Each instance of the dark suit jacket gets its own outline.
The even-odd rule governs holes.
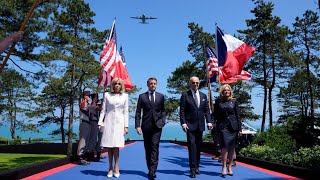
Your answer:
[[[180,121],[181,125],[183,124],[187,124],[189,128],[190,131],[194,131],[199,128],[200,132],[205,130],[205,121],[206,119],[207,123],[212,123],[211,116],[210,118],[210,113],[208,103],[207,96],[203,93],[199,91],[200,98],[200,102],[199,109],[197,106],[193,96],[191,90],[187,91],[187,92],[182,94],[180,101]]]
[[[140,127],[141,127],[143,131],[146,130],[152,130],[152,125],[155,124],[157,128],[162,128],[165,124],[165,120],[166,116],[164,108],[164,95],[160,93],[156,92],[155,93],[155,104],[152,104],[149,98],[149,96],[148,91],[144,93],[139,95],[139,96],[136,109],[135,120],[135,128]],[[141,114],[141,109],[143,110],[142,121],[140,124]]]
[[[216,125],[219,130],[221,130],[225,128],[225,126],[230,126],[228,127],[234,130],[232,131],[241,131],[241,127],[240,112],[237,100],[235,99],[233,99],[229,101],[223,101],[223,100],[219,98],[215,100],[214,113],[214,120],[216,121]]]

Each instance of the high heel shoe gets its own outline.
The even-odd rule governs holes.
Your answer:
[[[224,177],[226,176],[226,169],[223,168],[222,171],[221,176]]]
[[[228,168],[228,175],[233,176],[234,175],[231,169]]]
[[[114,176],[117,178],[119,178],[120,174],[120,171],[119,173],[115,173]]]
[[[110,170],[107,175],[108,178],[111,178],[113,176],[113,172],[114,171]]]

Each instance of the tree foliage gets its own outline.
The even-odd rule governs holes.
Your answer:
[[[269,118],[269,126],[273,126],[273,110],[272,106],[273,96],[273,92],[284,76],[287,69],[290,56],[288,52],[291,46],[286,39],[289,32],[288,27],[280,25],[281,20],[278,16],[273,16],[274,4],[270,2],[265,2],[261,0],[255,0],[256,7],[251,12],[254,14],[255,18],[246,20],[248,29],[239,31],[240,33],[245,34],[245,41],[253,45],[257,48],[253,58],[248,63],[248,67],[251,71],[253,75],[252,81],[263,88],[263,109],[262,116],[261,131],[264,131],[267,114],[267,108],[268,106]]]
[[[316,106],[315,102],[319,103],[319,99],[317,95],[318,94],[315,90],[317,89],[318,83],[316,83],[320,80],[316,80],[313,75],[319,73],[320,58],[319,54],[320,50],[320,43],[319,45],[320,37],[320,26],[319,17],[316,12],[308,10],[304,13],[302,18],[296,17],[295,21],[293,24],[293,29],[291,32],[290,40],[294,45],[293,53],[297,56],[300,62],[297,66],[298,69],[303,69],[306,74],[306,81],[308,82],[305,87],[308,90],[305,97],[308,102],[309,106],[307,108],[308,114],[311,118],[310,117],[311,123],[312,128],[316,117],[315,112]]]
[[[62,2],[60,7],[54,13],[49,24],[48,35],[43,43],[46,44],[41,56],[42,60],[52,64],[56,63],[57,61],[61,61],[65,62],[66,72],[69,76],[70,83],[68,96],[69,108],[68,148],[68,155],[71,155],[72,145],[72,141],[75,97],[76,95],[79,97],[78,102],[80,101],[80,97],[82,86],[86,80],[92,78],[97,79],[98,75],[100,71],[99,64],[95,59],[94,54],[98,52],[102,46],[103,41],[104,42],[107,31],[100,32],[95,28],[93,28],[94,22],[93,18],[96,14],[91,11],[89,5],[82,0],[68,0]]]
[[[18,128],[24,130],[36,130],[36,128],[27,121],[25,121],[26,114],[30,111],[30,107],[32,106],[32,97],[36,94],[32,90],[33,86],[26,78],[14,70],[12,69],[5,69],[0,75],[0,87],[1,85],[0,94],[0,111],[2,118],[6,125],[9,121],[10,127],[10,131],[12,139],[16,138],[16,129]]]
[[[190,29],[190,33],[189,38],[191,42],[188,46],[188,50],[193,57],[195,58],[194,61],[187,60],[180,66],[173,71],[171,76],[167,80],[168,84],[169,92],[177,96],[170,98],[167,104],[167,108],[172,119],[178,120],[178,113],[180,93],[187,91],[190,88],[188,83],[191,76],[198,76],[200,80],[200,84],[199,88],[206,88],[208,84],[207,85],[206,65],[207,59],[205,53],[205,45],[207,44],[211,46],[211,47],[215,47],[214,39],[215,35],[204,32],[202,27],[197,24],[193,23],[189,23],[188,28]],[[252,88],[244,83],[240,82],[233,86],[237,87],[235,93],[239,98],[238,100],[242,110],[243,120],[247,119],[254,120],[259,117],[252,112],[253,107],[251,105],[251,96],[246,91]],[[217,84],[213,84],[213,86],[218,86]],[[211,88],[215,91],[216,88]]]

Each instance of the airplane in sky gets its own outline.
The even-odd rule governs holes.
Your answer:
[[[140,23],[144,24],[148,24],[148,22],[146,22],[146,20],[151,19],[158,19],[155,17],[150,17],[152,16],[149,17],[145,16],[145,14],[142,14],[144,15],[134,17],[129,17],[135,19],[139,19],[142,21]]]

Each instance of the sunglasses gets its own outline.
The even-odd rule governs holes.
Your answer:
[[[121,85],[121,83],[116,83],[113,85]]]
[[[192,84],[199,84],[199,82],[192,82]]]

